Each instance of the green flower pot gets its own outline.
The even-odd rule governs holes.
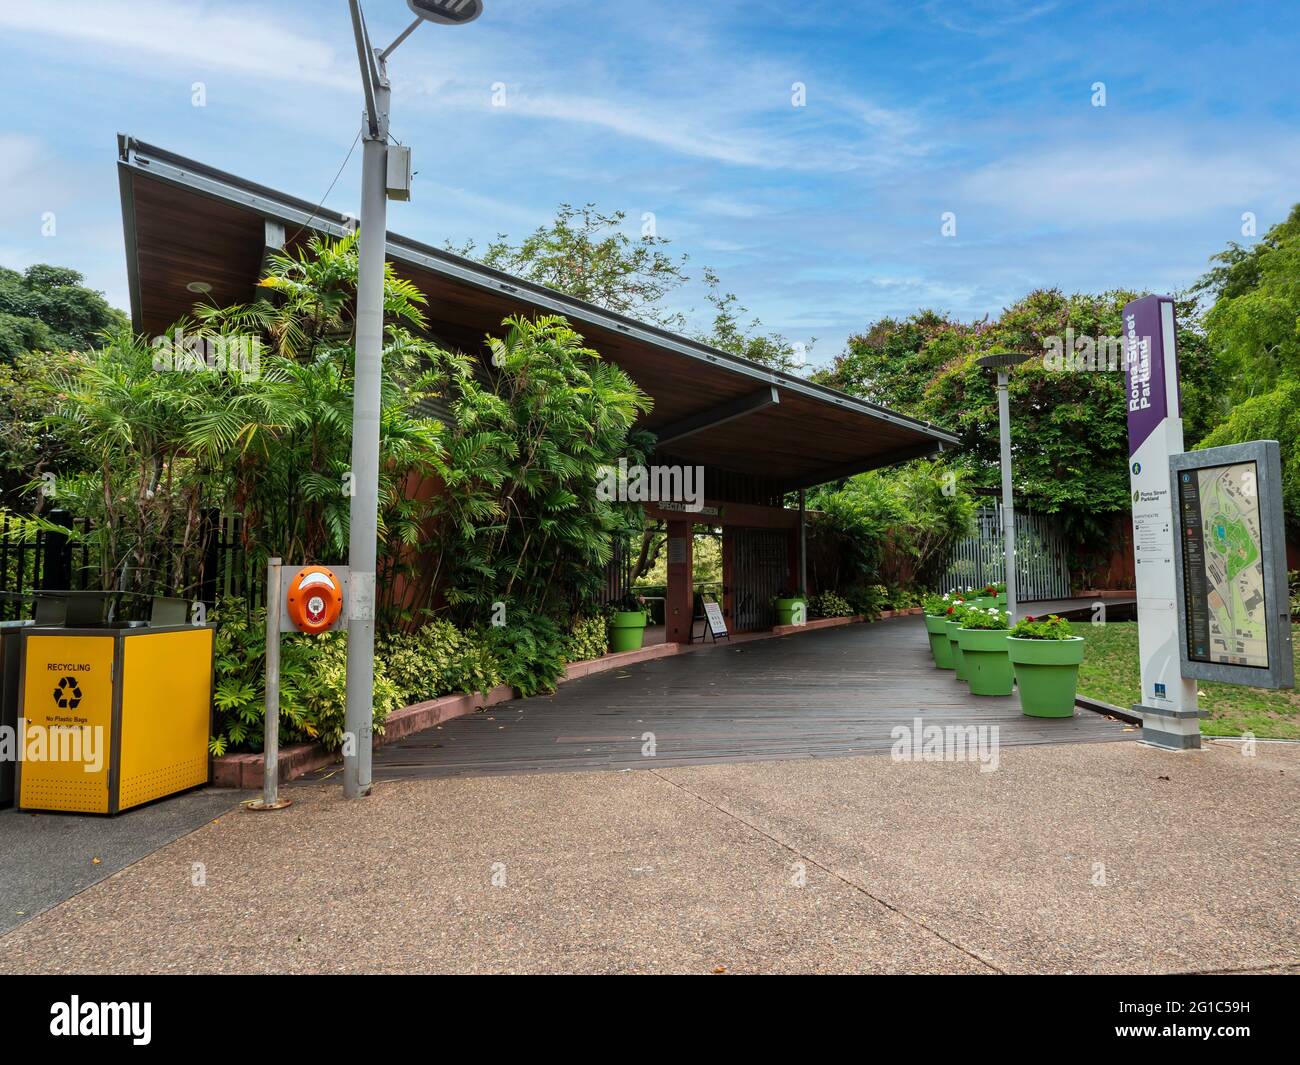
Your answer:
[[[994,608],[997,604],[997,596],[977,596],[967,601],[974,606],[985,609]]]
[[[956,679],[963,681],[967,680],[960,646],[956,635],[960,628],[960,623],[955,621],[945,621],[945,628],[950,648]]]
[[[971,692],[975,695],[988,696],[1008,695],[1012,692],[1014,676],[1007,649],[1008,629],[958,629],[958,640]]]
[[[946,619],[943,615],[935,616],[925,615],[924,620],[932,654],[936,667],[940,669],[951,669],[955,667],[951,645],[947,636]]]
[[[611,624],[610,652],[621,652],[641,649],[647,618],[645,611],[614,611]]]
[[[806,606],[806,600],[797,597],[787,598],[778,597],[773,600],[778,616],[778,625],[789,625],[796,624],[794,617],[796,611],[801,605],[803,608],[803,618],[806,622],[807,615]]]
[[[996,598],[997,602],[996,604],[999,609],[1007,610],[1008,602],[1008,597],[1006,592],[1000,592]]]
[[[1064,640],[1008,638],[1007,644],[1009,656],[1014,668],[1023,714],[1036,717],[1066,718],[1074,715],[1078,670],[1084,656],[1085,642],[1083,637],[1074,636]]]

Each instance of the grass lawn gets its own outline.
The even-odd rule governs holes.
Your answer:
[[[1248,730],[1259,737],[1300,739],[1300,693],[1294,690],[1274,690],[1211,682],[1199,681],[1199,707],[1211,715],[1201,723],[1204,735],[1236,736]],[[1113,622],[1102,625],[1075,624],[1075,631],[1088,641],[1079,676],[1079,694],[1128,708],[1139,701],[1141,691],[1136,622]],[[1293,633],[1300,638],[1300,626],[1293,625]],[[1293,647],[1300,651],[1300,644],[1293,643]]]

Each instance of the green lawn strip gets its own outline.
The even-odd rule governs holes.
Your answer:
[[[1293,690],[1274,690],[1202,681],[1198,686],[1200,708],[1209,712],[1210,717],[1202,722],[1203,735],[1237,736],[1248,730],[1260,738],[1300,739],[1300,694]],[[1088,640],[1079,676],[1079,694],[1126,708],[1140,701],[1140,676],[1136,622],[1114,622],[1103,625],[1075,624],[1075,632]],[[1293,635],[1300,628],[1293,624]]]

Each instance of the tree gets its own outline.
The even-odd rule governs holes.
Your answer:
[[[814,374],[813,380],[904,413],[916,413],[921,410],[926,389],[942,367],[955,358],[975,349],[983,322],[968,326],[935,311],[925,310],[901,320],[886,318],[873,323],[866,332],[849,338],[846,351],[835,358],[831,366]]]
[[[514,275],[612,311],[650,321],[667,329],[681,329],[685,316],[665,310],[660,303],[666,295],[687,280],[684,270],[686,256],[675,259],[662,249],[670,241],[646,231],[635,241],[622,230],[626,212],[602,213],[591,203],[579,208],[561,203],[552,222],[537,229],[516,246],[502,233],[479,254],[474,241],[448,250]]]
[[[1285,220],[1270,228],[1263,238],[1248,250],[1233,242],[1210,261],[1218,263],[1195,285],[1195,290],[1216,297],[1204,317],[1206,349],[1224,386],[1221,390],[1223,422],[1202,435],[1198,447],[1218,446],[1258,439],[1278,439],[1282,449],[1284,506],[1291,529],[1300,531],[1300,416],[1296,415],[1300,398],[1300,207],[1296,205]]]
[[[704,277],[709,289],[707,299],[714,309],[714,318],[710,329],[697,335],[700,341],[751,361],[789,372],[797,371],[803,367],[816,338],[810,338],[806,344],[798,346],[779,333],[772,331],[764,332],[761,321],[755,316],[746,326],[741,320],[749,311],[740,304],[737,295],[723,291],[720,278],[712,269],[705,267]]]
[[[1122,308],[1136,294],[1124,291],[1066,296],[1055,288],[1034,291],[1004,310],[996,320],[966,324],[929,310],[902,320],[884,319],[851,340],[847,351],[815,379],[952,430],[962,437],[962,446],[951,462],[966,471],[973,486],[995,490],[1000,484],[998,409],[994,375],[975,364],[980,353],[1003,348],[1036,356],[1011,371],[1009,392],[1015,489],[1019,503],[1060,517],[1067,533],[1084,554],[1107,545],[1114,516],[1128,510],[1127,413],[1120,339]],[[1177,305],[1185,422],[1190,440],[1218,422],[1219,373],[1207,350],[1193,301],[1183,298]]]
[[[560,316],[532,320],[518,316],[505,320],[505,337],[491,340],[491,360],[483,380],[473,360],[453,352],[439,352],[437,369],[456,417],[445,436],[446,452],[437,465],[446,489],[431,502],[435,525],[427,561],[434,586],[446,588],[448,602],[460,621],[485,625],[501,603],[514,612],[568,619],[591,605],[604,582],[613,537],[639,525],[639,506],[602,498],[596,489],[604,469],[626,456],[630,465],[643,462],[652,437],[632,431],[636,418],[650,409],[651,401],[624,372],[581,344],[581,338]]]
[[[603,213],[592,203],[579,208],[561,203],[554,219],[516,245],[503,233],[481,250],[473,240],[459,246],[447,244],[448,250],[586,302],[681,333],[686,327],[687,315],[664,307],[664,299],[689,279],[685,272],[686,255],[675,258],[664,250],[671,241],[648,231],[635,240],[622,231],[625,212]],[[777,332],[765,332],[757,317],[746,325],[741,321],[748,312],[734,293],[724,292],[718,274],[706,266],[707,299],[714,311],[710,328],[695,334],[696,339],[743,358],[779,369],[792,370],[802,367],[813,340],[800,349]]]
[[[244,550],[255,567],[273,554],[289,560],[336,561],[346,557],[349,513],[354,321],[352,315],[357,263],[355,237],[333,242],[316,237],[304,251],[274,256],[261,286],[266,296],[248,305],[197,308],[198,321],[181,321],[150,344],[122,329],[102,349],[83,354],[41,386],[54,411],[46,421],[67,453],[66,472],[57,477],[56,502],[91,521],[89,537],[103,588],[192,595],[207,534],[200,515],[212,507],[240,516]],[[416,408],[432,387],[426,368],[434,350],[410,331],[424,327],[421,293],[388,271],[385,288],[386,324],[380,418],[380,586],[391,592],[410,563],[407,554],[420,540],[428,503],[406,491],[409,480],[436,472],[440,427]],[[394,603],[381,601],[384,622],[393,623]]]
[[[810,562],[813,576],[823,590],[836,590],[857,607],[867,601],[864,592],[869,585],[882,584],[898,589],[927,584],[941,566],[951,545],[971,531],[976,502],[959,472],[938,461],[918,461],[896,470],[878,470],[856,475],[839,486],[824,486],[811,492],[807,505],[812,513]]]
[[[84,287],[82,275],[74,270],[38,263],[21,273],[0,267],[0,361],[11,362],[23,351],[83,350],[94,346],[100,334],[126,326],[126,316],[110,306],[101,293]]]

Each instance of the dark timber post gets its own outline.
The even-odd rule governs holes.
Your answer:
[[[71,588],[71,571],[72,553],[70,535],[46,530],[43,540],[40,577],[36,585],[43,590],[65,590]],[[52,523],[70,531],[72,527],[71,513],[61,509],[50,511],[48,518]]]
[[[218,576],[220,565],[220,555],[222,548],[222,523],[219,509],[210,509],[204,512],[202,519],[202,534],[205,538],[203,566],[198,594],[198,598],[205,603],[215,605],[218,593]]]

